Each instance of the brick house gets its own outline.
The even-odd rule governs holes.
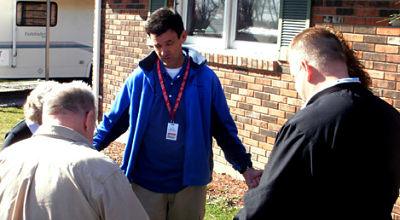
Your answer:
[[[187,44],[201,52],[208,61],[208,65],[216,72],[222,83],[231,112],[239,131],[239,135],[248,151],[252,153],[253,164],[256,168],[263,169],[268,160],[278,130],[300,107],[302,103],[294,88],[294,82],[285,59],[287,47],[292,37],[305,27],[327,25],[340,30],[361,59],[372,78],[372,91],[400,111],[400,27],[396,24],[390,24],[385,19],[391,14],[399,12],[400,4],[399,0],[360,0],[356,1],[344,0],[337,1],[327,0],[225,0],[225,5],[219,8],[214,5],[206,5],[208,1],[180,0],[102,0],[101,21],[101,50],[99,84],[99,106],[100,114],[108,112],[116,94],[126,78],[138,64],[151,50],[147,44],[147,36],[144,30],[144,24],[150,12],[161,6],[175,7],[183,17],[189,36]],[[214,150],[215,169],[232,174],[237,175],[227,164],[219,147],[215,145]],[[120,139],[105,151],[118,159],[122,153],[124,140]],[[398,200],[393,212],[394,219],[400,219],[400,201]],[[205,11],[201,8],[194,9],[195,2],[200,2],[207,6]],[[251,21],[243,21],[243,17],[250,18]]]

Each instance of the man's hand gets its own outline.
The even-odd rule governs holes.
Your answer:
[[[248,168],[243,174],[244,177],[247,185],[249,189],[257,187],[259,184],[259,182],[263,172],[262,170],[257,170],[253,168]]]

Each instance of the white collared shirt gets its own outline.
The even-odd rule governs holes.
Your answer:
[[[39,127],[40,125],[37,123],[27,118],[25,120],[27,126],[31,132],[33,135]]]

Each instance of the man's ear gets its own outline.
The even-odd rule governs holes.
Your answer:
[[[307,81],[310,82],[312,81],[313,75],[313,70],[312,66],[309,65],[307,61],[303,60],[301,63],[301,67],[303,68],[307,75]]]
[[[91,127],[94,116],[94,110],[90,110],[88,113],[87,111],[84,122],[84,127],[85,131],[89,131],[87,130],[90,129],[90,127]]]
[[[185,42],[187,38],[187,34],[186,30],[183,30],[180,36],[180,38],[182,41],[183,44]]]

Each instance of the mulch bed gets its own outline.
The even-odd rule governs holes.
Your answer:
[[[248,188],[245,182],[241,180],[233,179],[230,175],[226,174],[219,174],[213,171],[213,178],[212,183],[208,184],[207,191],[207,196],[210,198],[224,198],[229,200],[232,202],[231,206],[243,207],[243,197]]]

